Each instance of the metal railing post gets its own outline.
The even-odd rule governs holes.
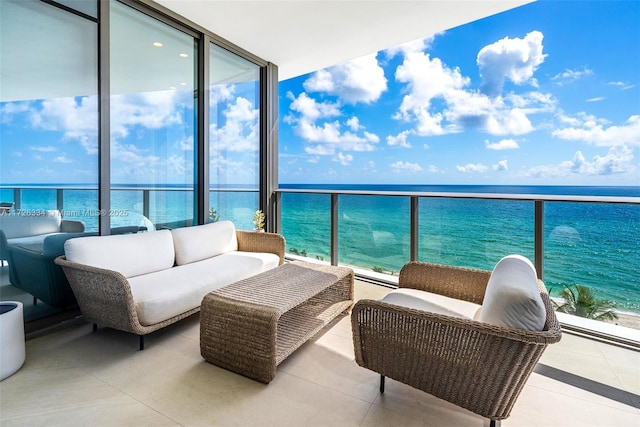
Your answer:
[[[60,212],[63,217],[64,215],[64,211],[63,213],[64,207],[64,190],[60,188],[59,188],[57,189],[56,190],[56,209]]]
[[[534,262],[539,279],[543,279],[544,255],[544,201],[540,200],[536,200],[534,203]]]
[[[338,265],[338,204],[338,194],[334,193],[331,193],[331,247],[330,249],[331,265]]]
[[[143,214],[146,218],[150,218],[149,212],[150,214],[150,190],[144,188],[143,193]]]
[[[411,208],[410,215],[410,261],[419,261],[419,196],[410,196],[410,204]]]
[[[21,189],[19,188],[14,188],[13,192],[14,194],[14,212],[18,212],[21,208]]]

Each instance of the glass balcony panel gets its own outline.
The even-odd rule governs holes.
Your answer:
[[[340,195],[338,212],[339,239],[338,250],[340,263],[351,265],[379,272],[397,274],[403,265],[410,260],[410,198],[406,197],[378,196],[362,196]]]
[[[440,264],[491,270],[502,257],[511,254],[520,254],[534,261],[534,203],[529,201],[429,198],[422,197],[419,202],[419,260]]]
[[[640,252],[637,247],[640,240],[640,205],[589,203],[547,202],[545,206],[544,231],[545,238],[544,251],[544,272],[545,284],[551,291],[552,295],[557,297],[565,285],[581,285],[589,288],[596,299],[613,301],[618,311],[640,313],[640,281],[638,277],[638,269],[640,265]]]
[[[282,233],[285,237],[287,253],[304,256],[329,262],[331,258],[331,196],[327,194],[306,194],[284,193],[281,200],[282,210]]]

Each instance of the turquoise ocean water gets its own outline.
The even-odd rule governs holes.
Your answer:
[[[564,284],[579,284],[591,287],[599,297],[614,300],[619,310],[640,313],[640,205],[546,202],[544,210],[544,281],[553,294],[557,294]],[[529,201],[504,201],[440,198],[421,198],[419,204],[419,259],[423,261],[491,270],[499,259],[508,254],[518,253],[534,260],[534,203]],[[339,240],[339,262],[396,274],[409,257],[410,199],[406,197],[341,195],[338,200]],[[285,193],[282,197],[282,226],[289,251],[303,253],[312,258],[330,260],[330,195]],[[431,192],[502,193],[619,196],[640,197],[640,187],[526,187],[504,186],[389,186],[343,186],[339,189]],[[319,186],[286,186],[282,188],[323,188]]]
[[[616,301],[619,310],[640,313],[640,205],[555,202],[546,202],[544,214],[544,281],[554,294],[565,284],[581,284],[593,288],[598,296]],[[518,253],[534,260],[534,203],[529,201],[504,201],[440,198],[421,198],[419,202],[419,260],[491,270],[498,260],[507,254]],[[406,197],[340,195],[338,199],[339,237],[338,254],[340,263],[396,274],[409,259],[410,198]],[[331,200],[328,194],[282,193],[282,232],[286,239],[288,252],[304,254],[312,258],[330,261],[330,222]],[[546,194],[640,197],[640,187],[537,187],[495,186],[326,186],[282,185],[281,188],[296,188],[438,192]],[[251,229],[253,213],[258,207],[258,194],[252,191],[211,191],[211,203],[222,219],[231,219],[239,229]],[[172,190],[151,190],[149,197],[149,217],[153,223],[169,223],[192,217],[193,196],[191,192]],[[97,217],[91,210],[97,207],[97,191],[65,186],[63,197],[65,217],[84,220],[88,230],[97,230]],[[136,224],[141,215],[144,196],[142,190],[112,191],[112,226]],[[22,189],[20,206],[24,209],[56,209],[58,196],[53,185],[48,188]],[[13,189],[0,189],[0,201],[13,200]]]

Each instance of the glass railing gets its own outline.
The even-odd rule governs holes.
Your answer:
[[[288,254],[356,268],[359,274],[379,278],[381,272],[389,276],[388,283],[397,283],[397,274],[404,264],[412,260],[491,270],[503,256],[516,253],[531,258],[554,299],[558,300],[563,289],[584,286],[591,291],[596,301],[613,300],[619,318],[611,322],[640,330],[640,278],[637,273],[640,267],[640,197],[579,196],[467,193],[410,193],[379,191],[351,191],[295,189],[279,189],[277,198],[281,215],[280,232],[286,237]]]
[[[640,331],[640,280],[636,272],[640,269],[640,197],[579,196],[467,193],[278,189],[275,211],[280,213],[274,228],[285,236],[288,255],[354,267],[360,276],[397,284],[397,274],[406,262],[413,260],[489,270],[506,254],[519,253],[532,260],[553,297],[557,299],[564,288],[580,285],[590,289],[596,299],[614,301],[618,319],[613,322]],[[113,187],[111,197],[111,227],[128,225],[132,221],[141,225],[139,218],[147,218],[154,228],[171,228],[192,224],[193,188]],[[13,211],[60,210],[64,218],[85,221],[86,231],[98,231],[98,191],[96,187],[78,186],[0,186],[0,202],[14,202]],[[210,190],[210,205],[217,219],[230,219],[240,229],[253,229],[253,214],[259,205],[259,193],[254,189],[216,188]]]
[[[0,186],[0,202],[13,202],[12,212],[35,215],[46,210],[59,210],[64,219],[84,221],[86,231],[93,232],[98,231],[99,216],[109,215],[112,228],[135,226],[153,228],[172,228],[193,225],[194,188],[179,186],[158,187],[154,186],[112,186],[111,191],[111,206],[108,213],[98,209],[98,189],[94,186],[26,185],[24,186]],[[238,229],[253,229],[253,215],[259,205],[259,193],[256,189],[246,188],[210,188],[210,205],[218,220],[232,220]]]

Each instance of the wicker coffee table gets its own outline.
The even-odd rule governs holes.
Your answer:
[[[340,314],[349,312],[353,305],[353,271],[348,268],[295,261],[227,286],[206,295],[201,305],[200,324],[200,344],[201,354],[206,361],[265,383],[269,382],[276,376],[276,367],[294,351]]]

